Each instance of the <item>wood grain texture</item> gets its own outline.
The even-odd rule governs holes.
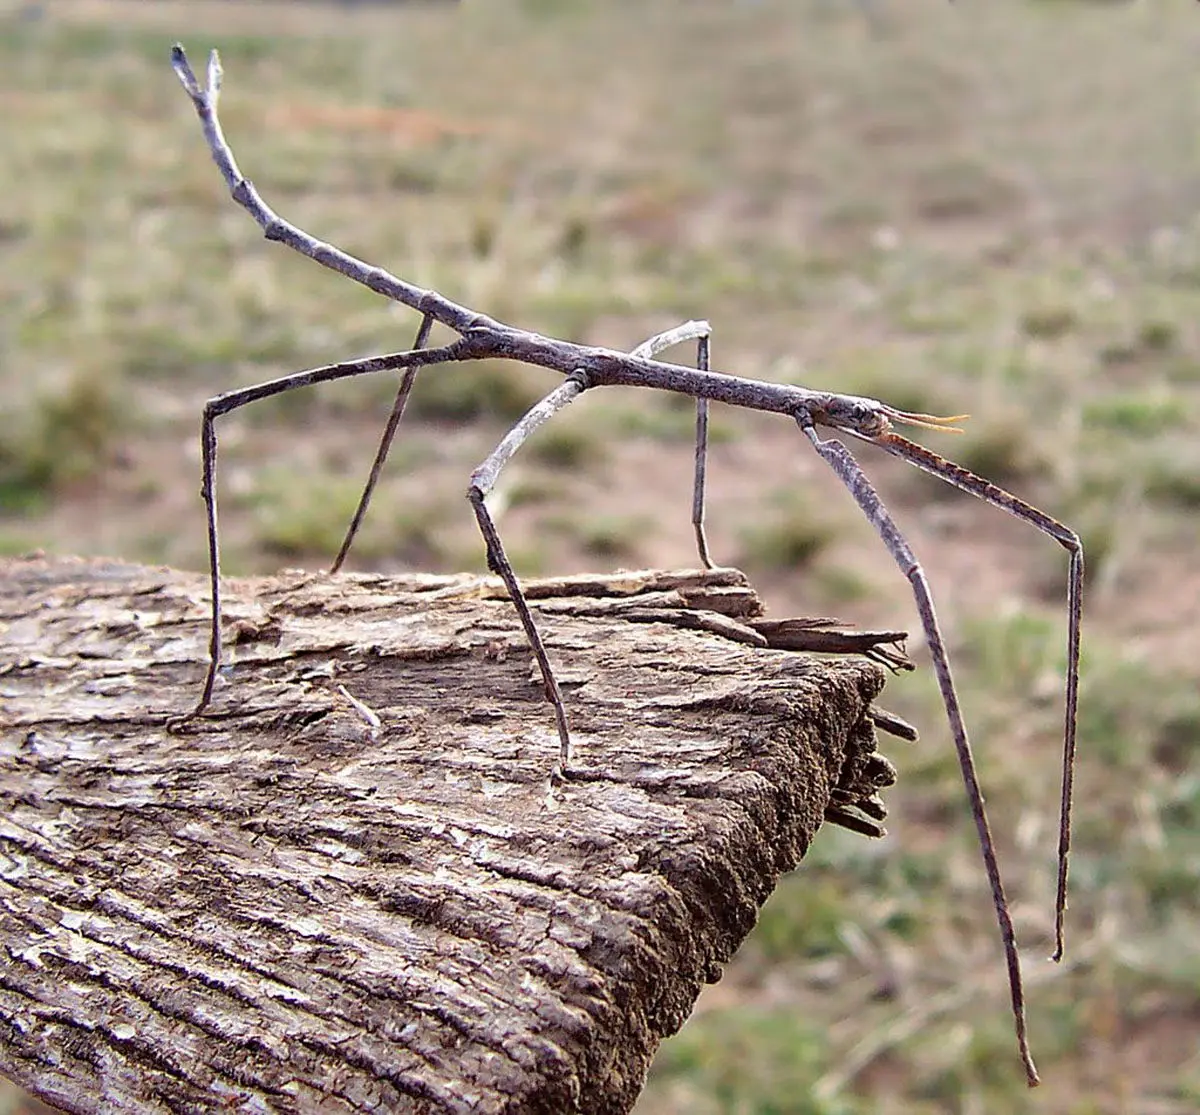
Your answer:
[[[867,800],[893,776],[877,750],[871,708],[883,671],[863,658],[820,660],[763,646],[756,598],[738,572],[625,574],[530,583],[530,593],[568,701],[578,762],[566,785],[548,784],[557,742],[518,623],[495,578],[295,574],[230,584],[226,632],[233,662],[209,716],[172,733],[166,721],[191,706],[203,667],[206,593],[201,576],[114,563],[35,559],[0,562],[0,1072],[70,1112],[628,1112],[658,1042],[682,1025],[703,982],[716,980],[778,878],[800,860],[828,809]]]

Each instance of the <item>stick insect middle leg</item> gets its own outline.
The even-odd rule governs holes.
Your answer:
[[[692,511],[692,522],[699,557],[705,569],[713,569],[705,529],[705,502],[709,407],[708,398],[696,397],[696,408],[694,473]],[[697,370],[709,372],[711,327],[707,321],[687,321],[672,330],[655,335],[630,352],[632,356],[652,359],[667,348],[687,340],[697,339]]]
[[[586,374],[581,368],[531,408],[488,457],[472,474],[467,494],[486,544],[488,568],[503,579],[537,663],[547,699],[553,707],[560,747],[552,778],[558,779],[567,776],[571,758],[570,730],[564,702],[544,643],[516,574],[505,552],[495,521],[486,505],[486,497],[494,487],[503,468],[533,432],[577,398],[590,385]],[[689,321],[673,329],[653,336],[633,350],[633,354],[645,358],[652,358],[667,348],[690,339],[706,340],[711,328],[706,321]]]
[[[552,778],[565,777],[571,758],[571,742],[565,706],[543,641],[515,572],[505,552],[494,520],[486,505],[486,497],[494,486],[503,468],[532,433],[581,394],[589,384],[586,374],[581,371],[572,375],[529,410],[486,459],[472,474],[467,493],[486,545],[488,568],[503,579],[539,668],[546,697],[553,707],[560,747]]]
[[[705,529],[705,509],[706,475],[709,423],[709,400],[698,396],[696,404],[695,448],[692,521],[699,557],[705,569],[715,568],[710,555]],[[705,334],[698,338],[697,367],[699,371],[708,371],[710,366],[710,334]]]

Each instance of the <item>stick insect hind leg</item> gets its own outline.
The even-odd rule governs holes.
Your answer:
[[[201,428],[202,472],[201,495],[205,503],[207,530],[211,600],[209,631],[208,666],[200,697],[189,713],[170,721],[174,728],[201,714],[211,701],[222,657],[221,636],[220,551],[216,496],[216,472],[217,448],[216,419],[251,403],[300,388],[377,372],[413,368],[422,365],[462,360],[467,354],[466,344],[460,340],[438,349],[418,349],[336,364],[291,374],[265,383],[215,396],[205,404]]]
[[[339,571],[347,557],[369,506],[375,488],[390,451],[397,430],[404,413],[419,370],[419,365],[414,365],[405,370],[366,482],[339,550],[329,570],[331,574]],[[413,351],[424,349],[435,320],[427,313],[423,318],[412,346]]]

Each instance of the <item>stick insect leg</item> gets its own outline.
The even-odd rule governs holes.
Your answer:
[[[707,399],[696,397],[696,434],[692,521],[700,560],[706,569],[715,568],[710,556],[704,525],[704,517],[709,408]],[[656,335],[632,350],[631,355],[644,358],[653,358],[667,348],[690,339],[697,339],[697,370],[709,372],[711,327],[707,321],[689,321],[672,330]]]
[[[211,602],[208,668],[200,698],[190,712],[171,722],[176,726],[201,714],[210,702],[221,660],[220,552],[215,487],[217,453],[216,418],[256,401],[302,387],[383,371],[405,368],[427,363],[440,363],[463,358],[466,346],[460,341],[436,350],[413,350],[327,366],[296,373],[248,388],[228,392],[210,399],[205,406],[201,428],[202,470],[201,494],[206,506]]]
[[[707,570],[714,567],[710,556],[704,522],[709,408],[709,400],[697,397],[696,402],[696,433],[692,521],[700,560]],[[709,335],[698,338],[697,367],[700,371],[709,371]]]
[[[408,400],[420,367],[415,365],[405,370],[365,486],[340,548],[329,570],[331,574],[339,571],[347,556],[365,515],[383,467],[386,462],[396,431],[405,411]],[[423,318],[412,346],[413,351],[425,348],[434,320],[427,313]]]
[[[814,447],[835,472],[874,527],[910,583],[927,640],[954,741],[976,828],[1005,952],[1017,1041],[1030,1087],[1040,1083],[1028,1041],[1022,978],[1013,922],[1004,889],[971,748],[928,582],[910,547],[852,453],[839,440],[819,438],[808,412],[799,412],[795,420]]]
[[[1062,764],[1058,853],[1058,872],[1055,914],[1055,949],[1051,959],[1060,962],[1064,953],[1064,929],[1072,821],[1073,779],[1077,746],[1076,737],[1084,564],[1082,544],[1077,534],[1055,519],[1003,489],[929,450],[889,431],[870,440],[890,453],[1028,523],[1060,543],[1070,554],[1068,577],[1068,624],[1064,737]]]
[[[573,374],[526,413],[482,464],[473,472],[467,493],[486,544],[488,568],[503,579],[518,615],[540,671],[546,697],[553,707],[560,747],[552,778],[564,778],[567,774],[571,757],[571,745],[565,705],[544,644],[514,570],[505,552],[494,521],[486,506],[486,497],[494,486],[504,466],[534,431],[575,399],[588,385],[586,374],[581,370]]]

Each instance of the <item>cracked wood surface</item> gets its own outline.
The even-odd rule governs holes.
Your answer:
[[[30,558],[0,564],[0,1072],[68,1111],[628,1112],[658,1042],[682,1025],[703,983],[717,979],[782,872],[795,868],[822,821],[857,805],[877,819],[892,769],[875,750],[875,723],[897,732],[897,722],[871,708],[884,674],[864,658],[817,659],[769,646],[774,629],[736,570],[576,577],[528,584],[566,697],[578,756],[572,780],[550,787],[556,732],[514,612],[496,578],[295,574],[229,584],[226,634],[233,664],[208,716],[172,733],[166,722],[193,704],[205,654],[206,590],[202,576],[110,562]]]

